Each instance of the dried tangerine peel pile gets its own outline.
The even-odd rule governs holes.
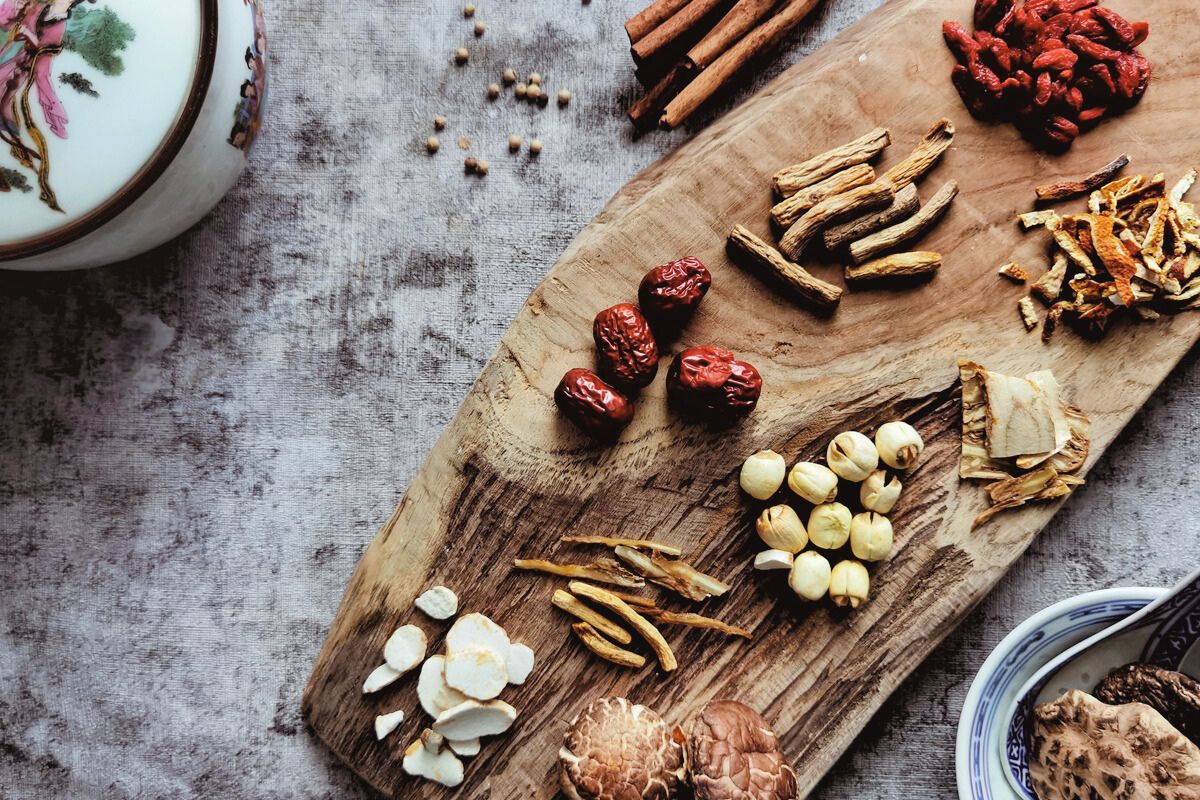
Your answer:
[[[1156,320],[1162,312],[1174,313],[1200,307],[1200,219],[1193,204],[1183,200],[1198,176],[1193,168],[1168,191],[1164,174],[1129,176],[1112,181],[1090,194],[1087,213],[1060,215],[1051,209],[1020,214],[1018,218],[1026,229],[1043,226],[1054,236],[1054,265],[1031,286],[1031,294],[1050,307],[1043,324],[1042,340],[1048,340],[1063,319],[1085,335],[1098,338],[1104,335],[1113,319],[1123,314],[1138,319]]]
[[[1000,512],[1035,500],[1051,500],[1064,497],[1085,481],[1073,474],[1083,467],[1089,448],[1089,421],[1081,410],[1068,404],[1061,396],[1058,382],[1049,370],[1031,373],[1023,378],[992,372],[971,361],[959,360],[963,407],[963,430],[960,478],[992,481],[985,487],[992,505],[974,520],[973,528],[979,527]]]
[[[1049,151],[1065,151],[1079,134],[1108,117],[1133,107],[1145,93],[1151,77],[1151,63],[1136,49],[1150,34],[1147,22],[1130,22],[1093,0],[976,0],[973,34],[956,21],[943,22],[943,38],[959,62],[952,71],[952,81],[972,115],[984,120],[1011,120],[1028,140]]]

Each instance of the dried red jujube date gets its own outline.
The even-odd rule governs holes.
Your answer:
[[[698,258],[685,257],[654,268],[643,277],[639,287],[639,304],[642,311],[655,325],[665,328],[676,328],[682,326],[691,316],[711,286],[711,275]]]
[[[592,437],[603,440],[614,439],[633,420],[634,408],[632,403],[616,389],[590,370],[578,368],[567,371],[555,391],[554,396],[556,404],[564,415]]]
[[[667,380],[668,396],[672,404],[685,414],[719,424],[732,422],[750,413],[756,405],[762,389],[762,376],[751,364],[738,360],[731,351],[715,346],[702,346],[687,349],[677,354],[668,371]]]
[[[659,357],[658,347],[649,323],[637,306],[629,303],[622,303],[601,311],[594,319],[593,332],[601,374],[622,388],[632,390],[643,388],[652,382],[657,372]]]

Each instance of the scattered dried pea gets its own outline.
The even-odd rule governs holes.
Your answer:
[[[434,118],[433,122],[435,129],[440,131],[444,129],[447,123],[446,117],[439,115]]]
[[[502,83],[507,86],[516,83],[517,78],[515,70],[510,67],[503,69],[502,76]]]
[[[518,152],[523,142],[523,140],[521,136],[517,134],[513,134],[508,137],[508,145],[510,152]]]
[[[522,99],[526,97],[527,93],[527,88],[526,84],[522,83],[518,83],[515,87],[514,92],[517,97]]]
[[[429,136],[426,141],[426,145],[427,151],[431,154],[436,153],[440,147],[440,140],[435,136]]]
[[[566,106],[570,101],[572,97],[571,92],[566,89],[560,89],[557,95],[558,104],[561,106]]]
[[[469,59],[469,52],[466,48],[460,47],[455,50],[454,59],[457,64],[462,65],[466,63]]]
[[[536,156],[540,154],[543,148],[543,145],[540,139],[536,138],[529,143],[529,151],[532,156]]]
[[[540,85],[542,81],[542,78],[539,73],[535,72],[529,74],[528,83],[534,85]]]
[[[474,25],[474,33],[477,38],[481,36],[485,33],[486,29],[485,24],[481,21],[476,21]]]
[[[479,163],[477,159],[469,155],[464,161],[464,168],[467,173],[474,173],[478,168]]]
[[[486,94],[489,99],[494,99],[498,98],[500,91],[500,87],[497,83],[492,83],[487,87]]]
[[[477,175],[485,175],[488,173],[489,165],[487,161],[482,159],[477,162],[475,169]]]
[[[475,13],[476,9],[473,3],[468,3],[463,7],[463,12],[465,17],[472,17]]]
[[[530,84],[526,90],[526,97],[532,101],[536,101],[541,97],[542,93],[540,86],[537,84]]]

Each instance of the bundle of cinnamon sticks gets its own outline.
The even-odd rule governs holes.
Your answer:
[[[723,88],[750,62],[777,47],[781,40],[819,5],[822,0],[655,0],[651,5],[625,23],[637,69],[636,75],[647,91],[629,110],[629,117],[636,127],[647,128],[657,125],[668,130],[680,125],[711,97]]]

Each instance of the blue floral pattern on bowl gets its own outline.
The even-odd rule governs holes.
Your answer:
[[[956,757],[960,800],[1033,800],[1032,795],[1017,794],[1004,774],[1010,765],[1000,758],[1006,736],[1005,717],[1018,690],[1042,667],[1062,652],[1144,607],[1165,593],[1164,589],[1130,587],[1092,592],[1063,601],[1032,616],[1013,631],[994,649],[980,670],[970,690],[960,718]]]

